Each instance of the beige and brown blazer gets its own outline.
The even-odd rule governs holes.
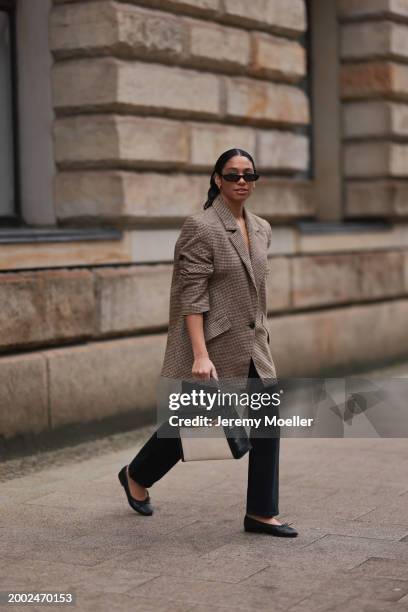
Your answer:
[[[234,216],[220,194],[209,208],[186,218],[175,246],[173,274],[170,295],[169,329],[161,376],[176,379],[190,378],[194,357],[184,315],[203,312],[204,335],[209,356],[215,366],[220,380],[229,378],[240,379],[247,378],[251,355],[262,381],[266,384],[273,384],[277,381],[276,370],[269,346],[269,336],[266,325],[267,319],[265,282],[268,270],[267,252],[270,244],[272,231],[268,222],[244,208],[250,246],[250,253]]]

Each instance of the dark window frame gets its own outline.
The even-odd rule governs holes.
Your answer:
[[[16,0],[0,0],[0,10],[7,12],[9,16],[10,24],[11,74],[11,101],[12,121],[13,143],[13,178],[15,202],[14,214],[6,216],[0,216],[0,226],[14,226],[22,224],[21,217],[20,177],[19,170],[19,140],[18,135],[19,131],[18,118],[18,95],[17,86],[18,80],[17,43],[16,36],[17,32],[16,19]]]
[[[339,67],[339,34],[336,0],[306,0],[310,27],[309,68],[311,75],[311,120],[313,139],[313,190],[316,209],[314,217],[318,221],[326,225],[331,222],[337,224],[345,222],[345,213],[342,146],[341,139],[341,104],[338,75]],[[327,165],[328,158],[331,163]]]
[[[310,117],[312,118],[314,109],[313,89],[312,52],[312,31],[311,8],[311,0],[305,0],[305,5],[307,24],[307,28],[302,37],[301,41],[305,49],[306,73],[303,83],[303,87],[309,101]],[[315,179],[314,158],[314,139],[312,121],[312,119],[307,129],[307,134],[309,138],[309,165],[307,173],[307,179],[312,181]]]

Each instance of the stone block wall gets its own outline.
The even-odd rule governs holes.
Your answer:
[[[343,117],[344,163],[347,216],[352,217],[389,216],[407,218],[408,136],[407,126],[408,112],[408,5],[407,1],[379,0],[372,2],[365,0],[339,0],[342,111]]]
[[[307,70],[304,43],[308,17],[304,0],[54,0],[49,23],[54,113],[53,136],[55,162],[54,201],[58,226],[116,226],[123,230],[122,241],[31,245],[16,244],[0,245],[0,329],[0,441],[130,413],[154,415],[155,391],[166,342],[173,247],[184,217],[201,209],[208,189],[210,171],[220,152],[236,145],[253,152],[262,176],[248,207],[271,222],[273,232],[267,286],[271,346],[279,376],[317,376],[330,370],[350,372],[357,368],[408,356],[408,343],[401,331],[406,327],[408,304],[407,150],[408,84],[407,60],[408,0],[337,0],[340,42],[340,69],[345,215],[350,218],[393,218],[396,222],[389,231],[364,230],[347,233],[305,234],[294,225],[298,219],[316,219],[312,158],[310,154],[310,103],[304,83],[313,76],[313,65]]]
[[[52,79],[55,118],[54,131],[55,157],[58,170],[55,180],[55,203],[59,222],[63,224],[83,222],[103,223],[125,227],[144,224],[146,216],[179,223],[182,218],[202,206],[209,183],[209,175],[220,152],[235,146],[245,148],[254,154],[260,171],[271,178],[286,177],[299,202],[289,213],[292,218],[304,215],[303,186],[292,178],[306,177],[309,167],[309,101],[303,86],[306,76],[306,54],[302,38],[308,25],[304,0],[256,0],[250,3],[237,1],[185,2],[168,0],[116,2],[109,0],[93,0],[86,2],[55,2],[50,17],[50,45],[54,60]],[[284,186],[281,182],[271,180],[262,194],[270,218]],[[173,210],[169,219],[169,204]]]
[[[86,269],[77,268],[0,273],[0,325],[3,330],[0,361],[0,439],[32,435],[63,426],[100,420],[115,415],[154,413],[156,387],[165,348],[172,265],[168,263],[152,265],[103,266]],[[267,293],[271,347],[281,376],[318,376],[329,371],[349,373],[358,368],[407,356],[408,351],[404,333],[408,314],[408,231],[399,231],[383,236],[372,233],[332,237],[304,236],[300,241],[295,230],[275,228],[267,284]]]

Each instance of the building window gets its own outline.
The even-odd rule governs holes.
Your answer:
[[[15,110],[16,106],[15,59],[15,2],[10,0],[0,0],[0,222],[12,221],[16,218],[18,206],[16,171],[17,167],[16,158]]]

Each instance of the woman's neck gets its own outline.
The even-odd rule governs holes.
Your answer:
[[[230,209],[232,213],[237,220],[243,220],[244,218],[244,203],[242,202],[236,202],[232,201],[227,198],[226,198],[224,194],[221,194],[222,197],[225,203]]]

